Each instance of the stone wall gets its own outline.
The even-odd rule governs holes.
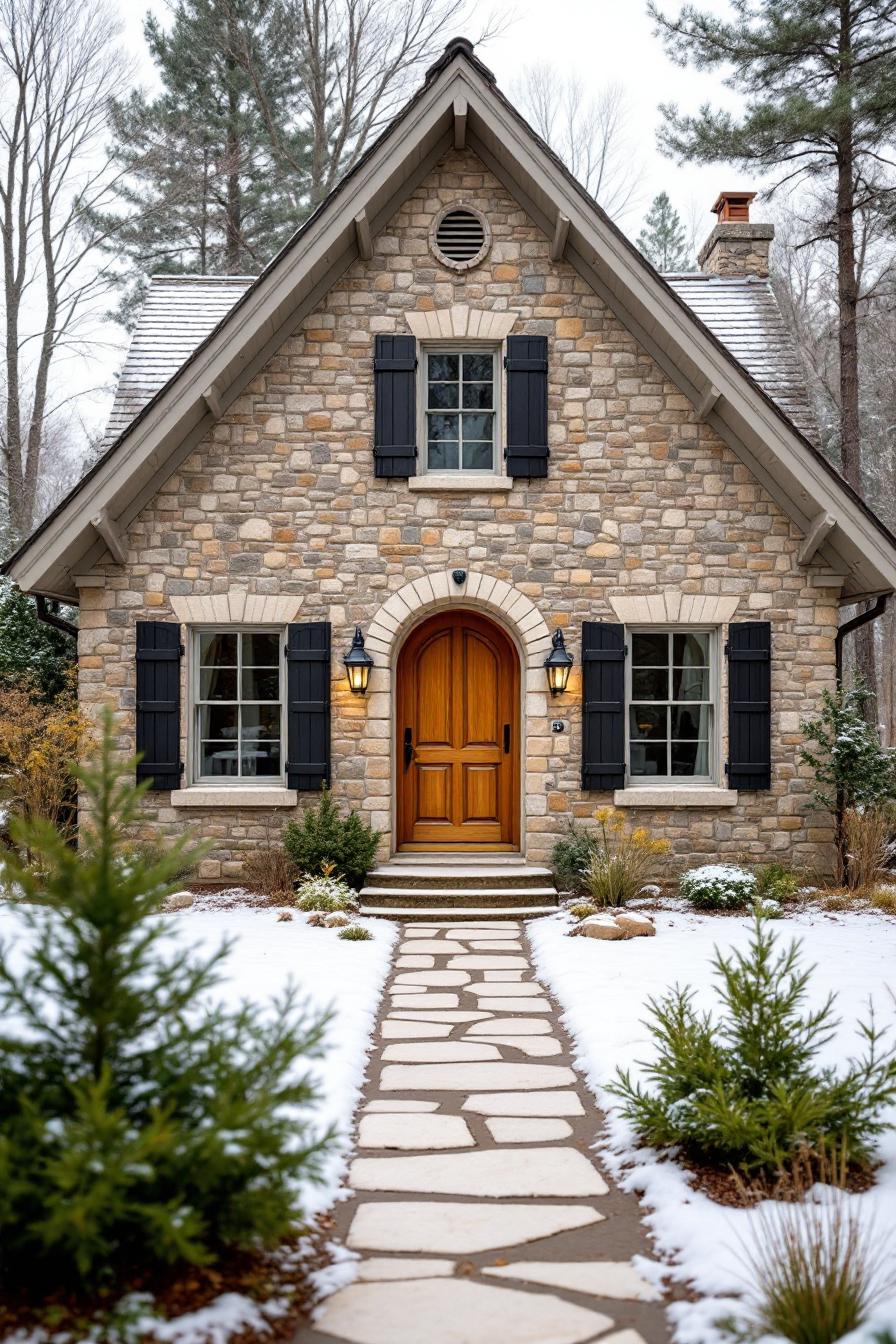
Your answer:
[[[549,242],[472,154],[451,153],[375,240],[373,261],[356,263],[131,525],[127,566],[104,569],[105,586],[82,589],[81,689],[89,708],[109,698],[120,712],[122,751],[133,751],[134,620],[172,618],[171,598],[232,592],[296,597],[299,619],[326,618],[333,623],[333,793],[390,832],[392,796],[391,672],[375,637],[378,665],[366,701],[349,696],[339,661],[356,623],[365,628],[407,584],[461,565],[507,587],[528,599],[549,629],[563,626],[577,661],[566,697],[551,704],[536,656],[527,679],[523,792],[527,855],[544,860],[571,815],[585,815],[608,798],[580,792],[580,621],[613,618],[610,596],[673,593],[737,596],[737,618],[761,617],[773,623],[773,789],[740,796],[736,808],[636,813],[672,841],[676,865],[695,858],[782,856],[804,866],[828,866],[831,831],[807,813],[808,783],[795,760],[799,720],[833,684],[837,592],[814,588],[795,562],[801,535],[725,445],[696,417],[690,405],[570,266],[549,260]],[[513,330],[549,337],[549,476],[502,491],[461,494],[411,491],[405,481],[375,480],[372,461],[373,335],[407,331],[408,312],[445,309],[458,303],[517,316]],[[242,854],[281,827],[285,813],[251,808],[181,810],[158,793],[145,799],[143,833],[158,836],[190,825],[215,841],[202,873],[211,881],[237,877]],[[484,211],[494,242],[483,264],[459,275],[439,266],[428,249],[428,229],[439,208],[461,198]],[[550,718],[566,719],[570,731],[553,736]],[[522,639],[506,609],[501,619]]]

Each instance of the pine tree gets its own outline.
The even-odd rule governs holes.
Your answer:
[[[61,691],[76,660],[76,642],[73,637],[38,620],[33,600],[8,581],[0,580],[0,686],[26,687],[42,700],[51,701]]]
[[[7,877],[25,898],[20,910],[30,933],[14,956],[0,947],[0,1279],[38,1293],[48,1285],[86,1288],[181,1261],[208,1264],[224,1247],[254,1247],[281,1239],[297,1218],[295,1178],[316,1176],[318,1156],[330,1137],[313,1138],[306,1117],[317,1092],[302,1062],[320,1055],[324,1021],[297,1007],[293,989],[264,1014],[246,1002],[232,1009],[209,999],[229,947],[204,960],[171,941],[171,925],[155,917],[190,849],[189,839],[174,840],[158,858],[142,855],[126,845],[126,828],[136,820],[142,789],[131,782],[133,767],[116,763],[113,721],[108,713],[97,759],[79,772],[84,806],[79,850],[72,849],[47,822],[13,823],[14,840],[39,858],[31,868],[9,855]]]
[[[162,92],[152,100],[139,91],[111,106],[114,157],[122,175],[117,191],[122,210],[96,220],[109,235],[107,249],[130,263],[121,274],[127,288],[119,316],[127,321],[140,299],[146,276],[154,272],[228,274],[257,273],[291,234],[307,210],[307,182],[300,168],[306,156],[307,133],[288,127],[295,110],[301,75],[293,62],[282,59],[283,11],[271,0],[175,0],[171,27],[164,30],[153,15],[147,16],[143,31],[162,84]],[[272,147],[265,118],[276,124],[280,148],[289,150],[289,167]]]
[[[638,248],[657,270],[664,273],[693,271],[694,267],[686,241],[685,231],[679,215],[673,208],[666,192],[661,192],[654,199],[637,240]]]

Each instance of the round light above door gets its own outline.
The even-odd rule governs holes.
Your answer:
[[[468,270],[481,262],[489,249],[491,240],[488,224],[480,212],[466,205],[453,205],[442,211],[435,221],[430,236],[430,244],[436,258],[445,266],[455,270]]]

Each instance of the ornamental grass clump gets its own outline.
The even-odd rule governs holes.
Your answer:
[[[668,851],[669,841],[652,839],[645,826],[630,828],[623,813],[612,808],[600,808],[594,814],[598,825],[597,830],[590,833],[590,853],[583,874],[583,884],[591,903],[598,907],[619,907],[638,895],[653,870],[656,859]]]
[[[723,955],[717,948],[713,963],[721,1011],[715,1016],[695,1011],[693,989],[676,987],[662,999],[650,999],[647,1025],[656,1046],[655,1058],[641,1065],[647,1082],[633,1082],[629,1071],[621,1071],[612,1089],[622,1102],[621,1109],[645,1142],[660,1148],[678,1144],[691,1158],[758,1178],[776,1178],[802,1150],[811,1158],[833,1151],[844,1152],[852,1165],[864,1167],[870,1163],[874,1138],[886,1127],[882,1114],[896,1099],[896,1052],[871,1020],[856,1027],[865,1048],[859,1057],[848,1059],[840,1071],[818,1064],[818,1056],[838,1027],[833,994],[816,1008],[808,1007],[808,987],[813,968],[801,968],[799,943],[781,949],[766,919],[756,914],[748,949]]]
[[[13,853],[8,860],[27,903],[19,907],[28,932],[17,948],[0,948],[0,1268],[4,1288],[43,1301],[47,1291],[73,1290],[94,1299],[97,1289],[123,1286],[179,1264],[209,1265],[223,1252],[277,1243],[299,1218],[296,1181],[317,1178],[319,1159],[331,1136],[312,1134],[309,1111],[318,1096],[307,1063],[321,1056],[326,1019],[307,1012],[290,989],[262,1012],[246,1002],[230,1007],[214,995],[229,946],[203,958],[173,936],[175,922],[156,917],[191,849],[186,838],[153,857],[126,851],[125,830],[137,820],[145,787],[132,784],[134,763],[117,763],[112,716],[107,713],[100,752],[78,775],[84,804],[78,851],[45,819],[13,822],[17,844],[38,857],[35,867]]]
[[[751,904],[756,899],[758,885],[756,876],[747,870],[731,864],[712,864],[692,869],[682,874],[679,880],[679,894],[697,909],[713,911],[741,910]]]
[[[336,873],[334,864],[325,862],[319,875],[307,877],[300,882],[296,890],[296,903],[299,909],[306,912],[355,912],[358,908],[358,901],[355,893],[345,880]]]

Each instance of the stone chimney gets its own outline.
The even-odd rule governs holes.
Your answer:
[[[750,222],[750,204],[755,196],[754,192],[721,192],[712,210],[718,216],[718,221],[698,255],[698,263],[702,271],[727,276],[739,276],[752,275],[766,278],[769,273],[769,249],[775,231],[772,224]]]

